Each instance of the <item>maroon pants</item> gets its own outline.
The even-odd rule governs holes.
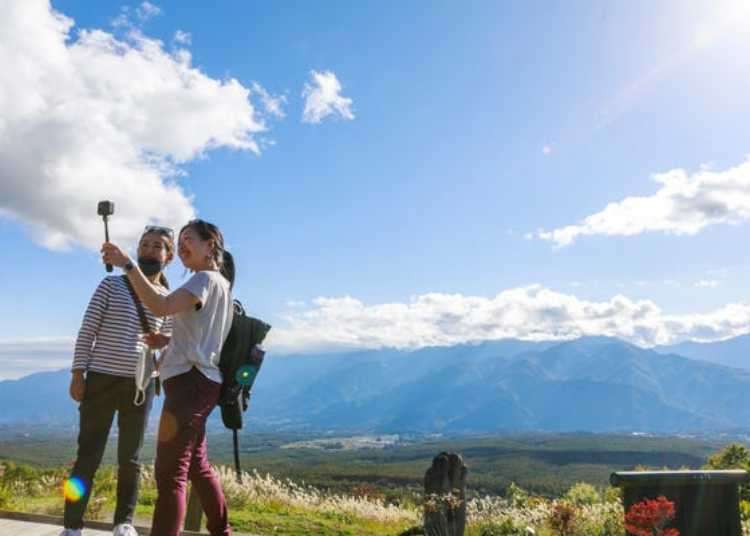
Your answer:
[[[207,518],[207,528],[212,536],[231,536],[225,499],[217,477],[208,463],[205,428],[206,420],[218,401],[221,385],[208,379],[194,367],[188,372],[164,381],[165,400],[160,421],[155,470],[158,494],[153,517],[151,534],[155,536],[179,536],[184,521],[186,510],[186,486],[188,477],[197,493]]]

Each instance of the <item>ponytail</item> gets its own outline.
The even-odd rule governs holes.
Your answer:
[[[167,289],[169,289],[169,283],[166,275],[162,272],[161,271],[159,281],[162,286]]]
[[[230,285],[230,289],[233,287],[235,278],[235,265],[233,257],[231,253],[226,250],[222,250],[222,261],[220,265],[220,273],[228,280]]]

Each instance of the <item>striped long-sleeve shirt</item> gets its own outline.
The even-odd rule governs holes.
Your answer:
[[[98,372],[117,376],[130,377],[134,376],[138,357],[146,346],[140,339],[142,329],[135,304],[123,276],[109,276],[104,278],[94,293],[89,303],[76,341],[72,369]],[[145,313],[152,331],[168,332],[171,327],[171,320],[155,316],[144,306]],[[163,296],[168,293],[167,289],[159,286],[154,286]]]

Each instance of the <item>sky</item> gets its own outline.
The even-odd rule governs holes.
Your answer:
[[[235,294],[252,314],[274,324],[267,346],[272,355],[382,347],[413,349],[511,337],[538,340],[609,334],[645,347],[688,340],[714,341],[750,332],[750,259],[746,238],[750,217],[750,4],[742,0],[701,1],[357,2],[151,2],[6,0],[0,28],[0,235],[3,248],[0,281],[5,306],[0,311],[0,378],[14,378],[35,371],[67,367],[85,306],[104,273],[98,253],[104,235],[96,201],[113,200],[116,210],[109,225],[114,240],[131,249],[147,222],[178,227],[196,215],[220,226],[239,266]],[[177,259],[167,272],[174,288],[189,276]]]

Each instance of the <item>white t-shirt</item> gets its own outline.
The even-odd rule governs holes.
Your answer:
[[[233,305],[229,282],[218,271],[201,271],[195,273],[182,287],[200,300],[199,308],[175,314],[172,318],[172,337],[160,366],[160,375],[163,381],[188,371],[194,366],[210,380],[221,384],[222,378],[218,366],[221,349],[231,327],[233,312]]]

